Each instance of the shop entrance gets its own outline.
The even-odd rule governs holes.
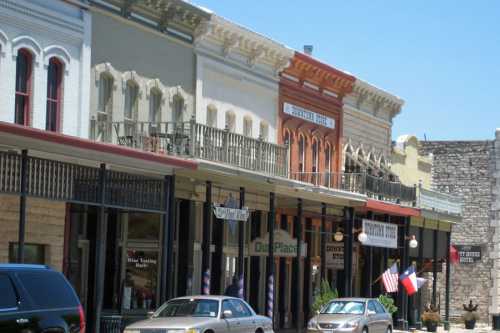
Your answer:
[[[106,209],[107,224],[106,243],[106,260],[104,280],[103,314],[121,314],[126,322],[144,318],[148,312],[158,308],[159,296],[160,255],[161,214],[126,211],[117,209]],[[70,209],[69,269],[67,273],[70,281],[73,285],[88,315],[88,320],[94,320],[91,310],[94,306],[95,280],[95,266],[97,230],[97,207],[71,204]]]

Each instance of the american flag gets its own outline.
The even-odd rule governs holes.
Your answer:
[[[382,279],[384,286],[385,289],[387,293],[393,293],[398,291],[399,272],[398,271],[397,263],[394,263],[393,265],[382,274]]]

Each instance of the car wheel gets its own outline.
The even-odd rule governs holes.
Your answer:
[[[362,331],[362,333],[368,333],[368,328],[364,327]]]
[[[388,333],[392,333],[392,328],[389,326],[386,330],[385,332]]]

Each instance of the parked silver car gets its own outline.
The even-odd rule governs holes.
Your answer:
[[[308,333],[338,333],[343,332],[366,333],[392,333],[393,325],[392,317],[378,300],[365,298],[339,298],[333,300],[321,309],[319,313],[308,322]]]
[[[237,298],[222,296],[191,296],[173,299],[162,305],[149,319],[137,322],[126,327],[123,333],[213,333],[217,332],[246,333],[273,333],[272,323],[270,319],[256,314],[252,308],[244,301]]]

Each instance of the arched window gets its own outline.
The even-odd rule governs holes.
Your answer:
[[[225,115],[225,126],[230,132],[234,132],[235,131],[236,119],[235,113],[232,111],[227,111]]]
[[[184,116],[183,112],[184,110],[184,100],[181,96],[177,95],[175,95],[173,99],[173,121],[176,122],[183,122]]]
[[[299,151],[299,168],[298,172],[304,172],[305,170],[305,139],[303,135],[299,135],[299,143],[298,141],[299,147],[298,145]]]
[[[31,85],[32,77],[32,67],[33,55],[26,49],[20,49],[18,52],[16,62],[16,75],[15,98],[15,124],[29,125],[29,121],[31,97],[31,93],[32,89]]]
[[[47,79],[47,94],[46,117],[46,130],[51,131],[60,131],[60,125],[62,101],[62,81],[63,65],[57,58],[53,57],[49,61]]]
[[[259,135],[262,140],[267,141],[268,141],[269,133],[269,126],[267,122],[263,121],[261,121],[260,126],[260,133]]]
[[[319,143],[317,139],[313,139],[312,148],[312,167],[311,171],[314,172],[318,172],[318,159],[319,155],[318,153],[319,147]]]
[[[331,182],[332,164],[332,153],[331,146],[328,142],[327,144],[326,142],[324,152],[325,159],[325,163],[324,170],[326,174],[325,181],[325,186],[330,187]]]
[[[217,128],[217,108],[213,105],[209,105],[207,108],[207,114],[206,125],[210,127]]]
[[[110,75],[106,73],[102,73],[100,76],[99,85],[99,108],[98,112],[100,118],[106,118],[107,116],[112,114],[112,101],[113,83],[114,85],[113,79]]]
[[[161,91],[155,88],[154,88],[150,90],[149,105],[149,122],[156,123],[160,122],[161,120],[161,109],[162,95]]]
[[[133,121],[136,117],[138,113],[138,86],[133,80],[128,80],[126,84],[125,98],[125,102],[124,115],[125,120]]]
[[[245,116],[243,120],[243,135],[247,136],[248,137],[252,137],[252,132],[253,122],[250,116]]]

